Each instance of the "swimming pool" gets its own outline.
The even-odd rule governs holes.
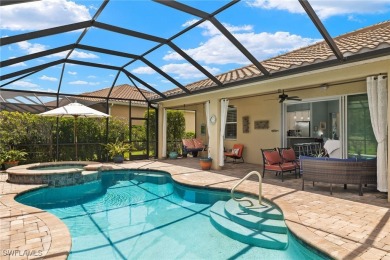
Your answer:
[[[69,228],[72,238],[72,248],[68,259],[236,259],[325,259],[298,242],[293,236],[289,235],[288,247],[283,250],[273,250],[248,245],[232,239],[224,235],[214,228],[210,221],[209,209],[216,201],[227,200],[230,195],[226,192],[195,189],[182,186],[174,183],[168,175],[161,172],[151,172],[129,171],[105,171],[100,180],[81,185],[55,188],[44,188],[23,194],[15,198],[19,202],[44,209],[59,217]]]

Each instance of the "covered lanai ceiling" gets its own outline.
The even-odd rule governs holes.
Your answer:
[[[390,1],[376,1],[368,3],[361,1],[329,1],[329,8],[321,1],[296,0],[286,1],[158,1],[78,1],[54,0],[28,1],[2,0],[0,9],[2,20],[1,50],[0,103],[35,113],[33,108],[24,108],[44,105],[54,100],[80,97],[92,103],[110,99],[156,102],[167,99],[204,92],[311,70],[390,54],[390,22],[383,22],[390,9]],[[350,20],[370,17],[368,27],[362,30],[354,31],[362,27],[363,22],[357,22],[351,27],[332,24],[330,10],[343,10],[352,9]],[[114,86],[128,87],[139,91],[139,95],[115,97]],[[357,4],[363,5],[356,9]]]

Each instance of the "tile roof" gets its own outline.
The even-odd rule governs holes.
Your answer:
[[[145,99],[136,87],[126,84],[122,84],[124,85],[119,85],[114,87],[111,93],[110,97],[110,101],[127,102],[131,99],[133,104],[144,104]],[[65,105],[71,102],[77,101],[84,104],[88,106],[96,103],[100,103],[105,102],[105,98],[107,97],[109,92],[111,88],[106,88],[91,92],[81,93],[80,96],[75,97],[73,96],[65,99],[61,97],[67,95],[60,95],[60,101],[59,106]],[[149,99],[155,93],[147,90],[140,89],[145,96]],[[57,107],[57,102],[55,101],[45,102],[45,106],[52,107]]]
[[[383,22],[333,38],[344,57],[362,53],[382,48],[386,48],[390,47],[390,21]],[[321,41],[312,45],[305,47],[262,61],[261,63],[271,74],[277,72],[290,69],[314,64],[336,59],[336,57],[325,41]],[[216,78],[224,84],[257,77],[264,75],[253,65],[249,65],[244,67],[227,72],[216,76]],[[217,87],[215,83],[209,79],[205,79],[184,86],[191,91],[196,91],[213,87]],[[169,97],[185,93],[180,88],[176,88],[163,93]],[[152,99],[159,99],[158,95],[154,94]]]
[[[135,87],[127,84],[122,84],[124,85],[119,85],[114,87],[110,95],[110,99],[129,99],[139,101],[145,101],[144,95],[148,100],[154,93],[148,90],[140,89],[139,90]],[[82,95],[97,97],[101,97],[106,98],[108,95],[111,88],[107,88],[103,89],[91,92],[83,93]],[[142,94],[139,92],[142,91]]]

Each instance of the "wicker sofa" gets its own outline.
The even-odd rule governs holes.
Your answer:
[[[304,181],[312,181],[314,186],[314,182],[321,182],[330,183],[330,194],[332,194],[332,184],[344,184],[344,188],[346,189],[348,184],[352,184],[359,185],[359,195],[363,196],[362,185],[371,184],[377,184],[377,164],[376,159],[363,160],[349,159],[341,159],[322,157],[315,157],[301,156],[300,159],[302,179],[302,190],[304,190]]]

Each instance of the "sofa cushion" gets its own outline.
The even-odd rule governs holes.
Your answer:
[[[193,141],[195,148],[204,148],[204,145],[202,140],[200,139],[193,139]]]
[[[183,145],[187,148],[185,149],[194,149],[195,147],[195,145],[192,139],[182,139],[182,141]]]

